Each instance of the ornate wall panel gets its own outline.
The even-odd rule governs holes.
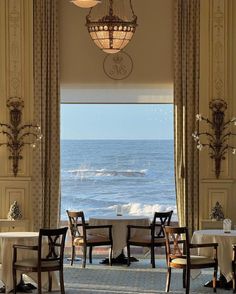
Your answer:
[[[232,105],[233,98],[232,85],[232,74],[234,70],[232,67],[233,52],[232,47],[232,20],[236,15],[232,8],[233,0],[201,0],[201,50],[200,107],[200,111],[204,116],[211,117],[209,106],[209,101],[218,98],[223,99],[227,102],[228,106],[226,113],[226,120],[232,117],[234,112]],[[214,162],[211,160],[207,149],[200,153],[200,219],[205,219],[209,218],[209,214],[216,201],[219,201],[224,210],[225,216],[231,218],[236,224],[236,216],[232,208],[236,205],[235,194],[235,181],[232,161],[236,160],[229,151],[225,160],[222,161],[221,173],[219,180],[215,179],[214,168]],[[206,130],[202,126],[202,131]]]
[[[24,100],[25,106],[23,110],[23,123],[27,123],[33,120],[33,77],[32,70],[33,66],[32,59],[33,46],[32,27],[32,10],[33,0],[0,0],[0,35],[1,39],[0,46],[0,102],[1,106],[0,111],[0,122],[9,123],[9,110],[6,105],[8,97],[20,97]],[[25,218],[29,218],[31,209],[30,190],[31,176],[31,150],[26,146],[23,151],[23,159],[20,160],[19,173],[16,178],[12,174],[12,161],[8,159],[9,154],[5,146],[0,146],[0,159],[1,163],[0,170],[0,218],[6,218],[9,208],[13,201],[18,201],[21,206],[22,211]],[[0,142],[6,142],[6,137],[0,134]]]

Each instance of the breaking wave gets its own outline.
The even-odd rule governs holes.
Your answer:
[[[141,171],[135,170],[113,170],[99,169],[95,170],[89,169],[77,169],[75,170],[69,170],[68,172],[76,176],[79,176],[80,178],[95,177],[113,177],[117,176],[130,177],[142,177],[146,175],[147,171],[148,170],[139,170]]]

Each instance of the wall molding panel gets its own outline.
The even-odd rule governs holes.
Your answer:
[[[226,120],[236,115],[235,109],[232,109],[233,94],[232,87],[232,77],[236,68],[232,68],[233,52],[232,44],[233,20],[236,15],[236,11],[233,11],[233,0],[201,0],[201,50],[200,73],[200,111],[204,116],[211,117],[211,113],[209,109],[209,101],[218,98],[223,99],[227,102],[228,106],[226,113]],[[214,162],[210,157],[207,149],[200,153],[200,207],[200,220],[209,218],[210,212],[216,201],[219,201],[223,208],[225,217],[231,218],[236,225],[236,216],[234,212],[234,208],[236,204],[235,193],[235,175],[234,168],[235,164],[233,163],[236,159],[229,151],[225,160],[222,161],[221,173],[219,179],[215,179],[214,168]],[[203,125],[200,130],[206,130]]]
[[[8,97],[21,97],[25,105],[23,109],[23,124],[33,120],[33,36],[32,32],[33,26],[33,0],[0,0],[0,33],[1,37],[0,48],[0,73],[1,77],[0,84],[0,103],[2,107],[0,109],[0,121],[9,123],[9,110],[6,105]],[[14,178],[12,171],[12,160],[9,160],[9,154],[6,146],[0,146],[0,159],[1,163],[0,170],[0,218],[6,218],[11,204],[15,201],[19,202],[24,218],[30,218],[31,204],[30,194],[31,180],[31,149],[25,146],[23,150],[23,159],[19,161],[19,174]],[[0,142],[6,142],[6,137],[0,133]]]

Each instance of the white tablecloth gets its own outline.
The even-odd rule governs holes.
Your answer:
[[[140,216],[114,216],[110,217],[93,217],[89,219],[89,225],[112,225],[113,248],[113,257],[116,258],[126,246],[127,232],[127,225],[140,225],[147,226],[151,223],[150,222],[149,218]],[[143,234],[142,230],[134,230],[133,228],[132,232],[132,236],[136,234]],[[147,232],[146,229],[144,232]]]
[[[218,243],[218,262],[221,273],[225,276],[226,280],[229,281],[232,279],[232,244],[236,243],[236,231],[232,229],[231,233],[226,233],[225,234],[223,230],[203,230],[199,231],[195,231],[192,238],[192,243]],[[202,248],[198,249],[198,255],[212,256],[213,250],[212,252],[212,248]]]
[[[6,294],[13,289],[12,261],[13,259],[13,244],[32,245],[38,245],[38,238],[39,232],[5,232],[0,234],[0,260],[2,267],[0,273],[0,280],[5,284],[6,290]],[[37,257],[37,252],[29,250],[18,250],[17,253],[18,260],[26,258]],[[58,283],[57,278],[54,271],[52,274],[52,282],[53,280],[52,286],[54,290],[58,290]],[[48,273],[42,273],[42,283],[43,287],[47,286],[48,280]],[[31,278],[37,283],[37,273],[30,273],[26,274]],[[20,280],[20,273],[21,272],[17,271],[17,282],[21,281]]]

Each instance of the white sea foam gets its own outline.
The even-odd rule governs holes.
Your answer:
[[[147,216],[151,218],[153,217],[154,212],[159,211],[163,212],[173,210],[173,219],[176,219],[177,211],[177,209],[175,205],[171,206],[172,205],[156,204],[152,204],[154,205],[149,204],[135,203],[130,203],[122,205],[122,207],[124,215],[135,215],[133,216],[143,215]],[[114,206],[109,207],[109,209],[116,210],[116,205],[112,205]]]
[[[101,176],[106,177],[115,176],[134,177],[138,177],[145,176],[147,172],[147,170],[146,169],[140,170],[113,170],[99,169],[95,170],[91,169],[76,169],[74,170],[69,170],[68,172],[76,176],[79,176],[80,178],[84,178],[96,176],[97,177]]]

